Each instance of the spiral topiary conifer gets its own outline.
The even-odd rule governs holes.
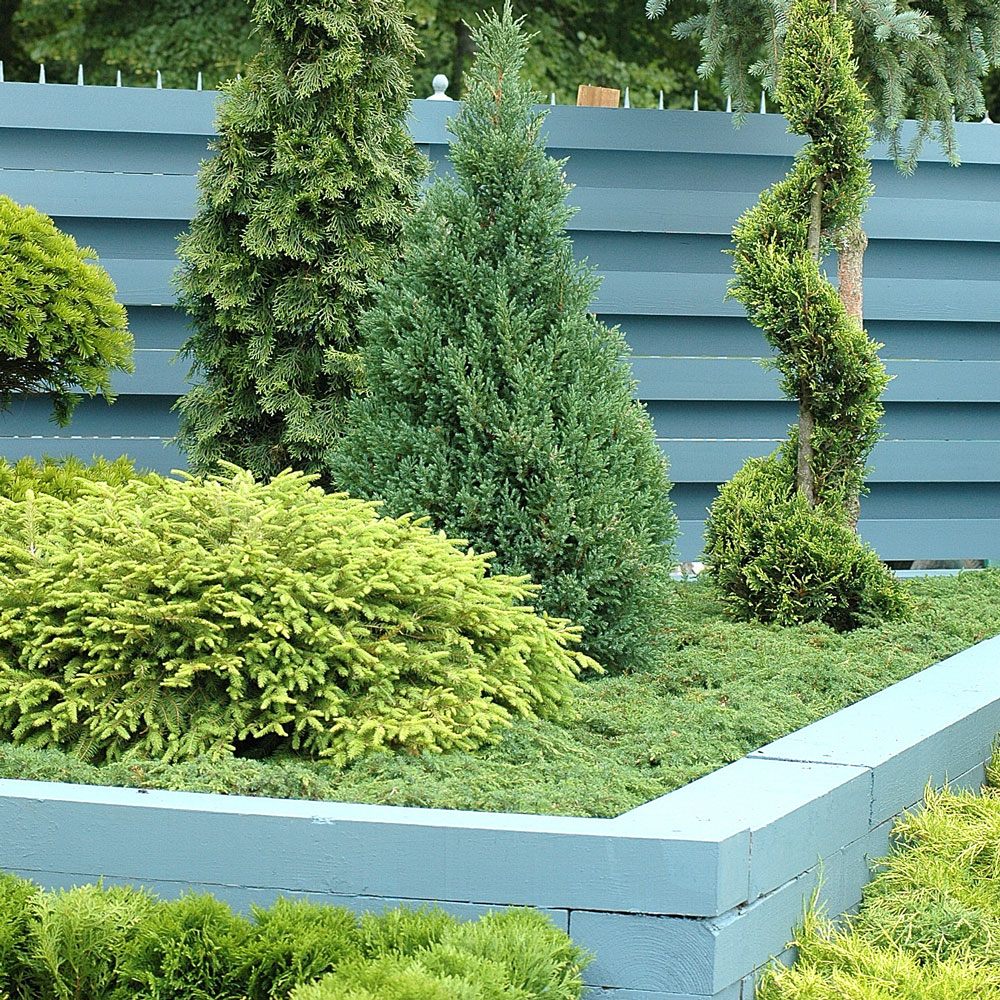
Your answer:
[[[874,344],[847,311],[819,266],[833,231],[861,215],[870,189],[870,168],[865,155],[870,139],[870,115],[854,75],[849,21],[825,0],[794,0],[789,10],[778,93],[791,132],[811,136],[787,177],[764,193],[757,205],[742,216],[734,229],[734,272],[730,290],[778,353],[772,364],[781,374],[783,392],[799,401],[799,420],[789,443],[768,460],[749,462],[713,504],[706,535],[706,554],[716,578],[733,603],[743,614],[784,622],[818,618],[843,629],[902,612],[904,599],[873,551],[864,547],[852,531],[869,453],[879,437],[880,395],[889,381]],[[793,533],[787,530],[792,519],[800,526]]]
[[[334,482],[356,495],[382,498],[389,512],[430,514],[433,524],[495,555],[493,569],[530,576],[541,585],[540,608],[583,626],[583,649],[611,671],[647,664],[657,656],[664,629],[666,594],[676,528],[665,465],[646,412],[635,400],[622,334],[601,325],[587,310],[599,281],[575,260],[564,228],[571,215],[561,163],[547,156],[539,137],[545,113],[533,107],[535,96],[520,75],[528,41],[508,8],[481,21],[465,107],[449,127],[456,138],[450,152],[458,180],[436,180],[407,229],[402,269],[388,280],[365,322],[363,360],[370,396],[352,401],[348,432],[330,454]]]
[[[89,247],[80,248],[71,236],[60,231],[48,216],[0,195],[0,412],[7,409],[16,393],[51,393],[55,420],[63,426],[68,423],[81,391],[93,395],[99,392],[112,401],[111,372],[132,372],[132,341],[124,308],[115,299],[116,288],[107,273],[93,262],[97,254]]]
[[[401,225],[414,200],[422,163],[405,128],[415,44],[399,0],[257,0],[252,14],[263,45],[242,80],[227,83],[217,121],[216,156],[203,165],[200,177],[201,207],[181,245],[180,301],[192,315],[195,331],[182,348],[202,381],[180,400],[180,442],[194,471],[214,471],[221,459],[247,468],[264,479],[289,466],[309,473],[321,470],[321,456],[341,427],[345,401],[356,386],[357,323],[373,285],[397,259]]]

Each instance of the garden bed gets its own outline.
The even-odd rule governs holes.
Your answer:
[[[0,777],[219,793],[538,814],[607,817],[618,815],[736,760],[756,748],[842,708],[1000,631],[1000,571],[990,570],[906,581],[915,607],[910,621],[839,634],[822,625],[781,628],[727,621],[710,588],[701,583],[676,584],[670,656],[647,672],[588,682],[576,700],[573,717],[563,722],[517,720],[498,745],[473,753],[367,756],[341,772],[327,764],[298,760],[202,759],[175,765],[133,760],[97,767],[58,752],[31,750],[0,743]]]
[[[751,996],[754,971],[782,950],[817,885],[832,915],[856,906],[869,876],[869,860],[886,854],[893,818],[919,801],[927,784],[978,785],[1000,724],[1000,638],[987,640],[665,796],[613,819],[535,816],[283,800],[26,781],[0,781],[0,866],[51,887],[94,881],[141,883],[168,897],[190,888],[210,891],[241,909],[290,893],[364,910],[435,901],[463,918],[515,904],[540,908],[597,957],[586,972],[587,982],[615,1000],[735,1000]],[[926,626],[910,625],[913,642],[925,640]]]

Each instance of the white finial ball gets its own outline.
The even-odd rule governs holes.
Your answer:
[[[433,94],[427,99],[432,100],[448,101],[453,100],[444,92],[448,89],[449,82],[448,78],[443,74],[436,74],[432,81]]]

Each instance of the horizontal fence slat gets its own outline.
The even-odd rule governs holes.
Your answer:
[[[7,128],[2,130],[4,140],[0,148],[0,169],[82,171],[151,174],[173,174],[190,175],[196,172],[199,162],[212,155],[208,148],[209,135],[193,135],[145,134],[130,132],[88,132],[83,142],[79,133],[65,130],[30,128]]]
[[[631,363],[638,386],[638,397],[647,400],[739,400],[758,401],[782,399],[777,373],[766,370],[757,360],[742,358],[690,358],[632,357]],[[962,361],[892,361],[887,362],[887,369],[893,377],[884,395],[884,401],[951,402],[999,402],[1000,395],[1000,362]]]
[[[130,457],[138,469],[147,469],[167,476],[173,470],[186,468],[186,460],[177,447],[164,438],[118,437],[58,437],[10,438],[0,437],[0,457],[12,462],[24,457],[31,457],[39,460],[46,456],[61,458],[72,455],[88,463],[96,456],[103,456],[110,460],[123,456]]]
[[[177,220],[186,225],[195,213],[197,197],[196,175],[165,175],[0,169],[0,190],[17,202],[30,205],[50,216],[164,220]]]
[[[681,272],[629,271],[606,271],[593,307],[596,313],[710,316],[743,316],[741,304],[725,297],[730,275]],[[983,280],[875,278],[865,281],[865,316],[870,319],[909,320],[917,321],[942,320],[961,322],[1000,322],[1000,280]]]
[[[1000,482],[1000,441],[881,441],[874,448],[869,461],[872,469],[868,476],[868,482],[936,482],[957,478],[964,482]],[[661,438],[657,441],[670,461],[670,475],[674,482],[716,483],[729,480],[748,458],[768,455],[779,445],[779,439],[683,440]]]
[[[860,536],[874,548],[882,559],[906,561],[917,559],[947,560],[986,559],[991,561],[1000,558],[1000,522],[996,519],[934,519],[865,521],[862,517],[858,526]],[[683,561],[697,561],[703,554],[702,537],[705,523],[701,520],[684,520],[680,522],[681,536],[678,544],[679,558]]]
[[[576,186],[567,199],[580,210],[569,224],[569,229],[620,232],[716,234],[729,237],[737,219],[758,201],[760,190],[719,191],[646,189]],[[960,201],[956,199],[921,199],[919,214],[914,218],[913,199],[873,197],[863,221],[866,233],[871,240],[977,241],[994,243],[1000,241],[1000,205],[997,201]],[[567,169],[568,178],[573,179],[573,169]],[[783,172],[778,172],[772,180],[779,180]]]

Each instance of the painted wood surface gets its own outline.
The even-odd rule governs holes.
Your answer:
[[[170,897],[189,887],[210,891],[240,908],[290,894],[362,909],[437,901],[460,916],[473,917],[490,908],[529,904],[543,909],[597,958],[584,975],[598,997],[621,1000],[750,1000],[754,970],[783,954],[806,901],[818,887],[831,916],[857,907],[872,861],[886,853],[893,817],[919,803],[928,781],[970,788],[980,783],[1000,719],[1000,641],[992,638],[708,776],[613,819],[588,819],[295,801],[0,780],[0,865],[54,888],[104,879],[142,883]]]
[[[661,446],[671,459],[683,558],[698,557],[704,516],[717,488],[747,457],[770,452],[793,417],[773,375],[758,363],[768,352],[762,336],[724,296],[731,269],[725,251],[733,223],[766,186],[781,178],[802,141],[787,134],[780,115],[751,115],[740,130],[723,113],[560,107],[550,109],[545,129],[552,155],[569,157],[570,201],[580,209],[569,225],[577,253],[604,277],[593,306],[604,321],[622,326],[631,347],[638,394],[648,405]],[[1000,128],[960,123],[957,128],[963,164],[957,171],[930,145],[915,175],[903,178],[877,147],[872,161],[876,192],[865,220],[870,239],[866,262],[866,320],[894,377],[886,392],[885,439],[872,455],[871,492],[862,502],[860,529],[885,558],[1000,558],[1000,283],[994,261],[1000,236]],[[128,455],[164,473],[183,465],[183,456],[169,443],[178,425],[173,403],[185,389],[188,365],[173,358],[187,335],[186,318],[173,308],[176,241],[196,208],[198,163],[209,156],[217,94],[208,92],[0,83],[0,191],[49,213],[59,226],[95,249],[128,308],[137,347],[135,375],[114,379],[120,402],[110,411],[99,401],[85,403],[65,431],[53,426],[39,400],[18,402],[10,414],[0,416],[0,455]],[[408,122],[416,143],[435,163],[435,173],[447,172],[447,119],[460,109],[455,103],[415,101]]]

